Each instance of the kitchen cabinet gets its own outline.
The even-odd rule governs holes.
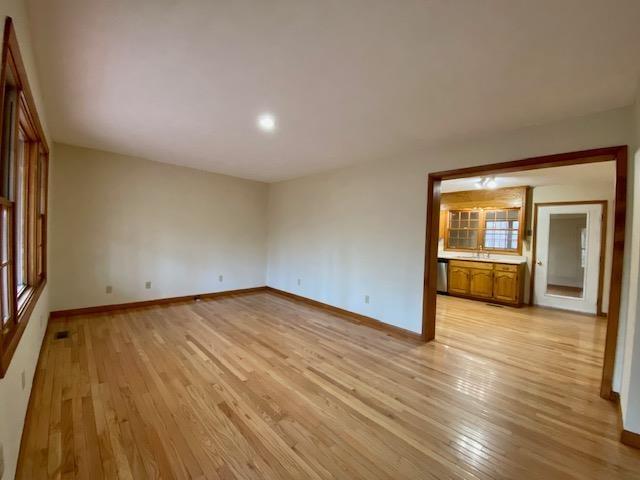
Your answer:
[[[469,292],[470,281],[469,277],[470,273],[469,268],[452,265],[450,261],[449,268],[448,293],[467,295]]]
[[[518,276],[516,272],[502,271],[496,271],[494,274],[494,297],[498,300],[513,303],[517,303],[518,299]]]
[[[474,297],[491,298],[493,295],[494,285],[494,274],[493,269],[484,269],[470,268],[470,277],[469,294]]]
[[[453,260],[449,261],[449,271],[448,294],[512,305],[521,306],[523,299],[524,271],[524,264],[506,264],[494,262],[482,261]]]

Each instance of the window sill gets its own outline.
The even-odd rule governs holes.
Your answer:
[[[0,379],[4,377],[10,365],[13,356],[31,316],[33,310],[38,301],[40,296],[46,285],[46,279],[43,279],[39,285],[35,287],[29,287],[22,292],[18,300],[18,323],[17,328],[11,337],[4,349],[0,360]]]

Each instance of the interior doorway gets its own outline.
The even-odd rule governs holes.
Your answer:
[[[602,299],[604,252],[606,236],[606,200],[600,202],[536,204],[534,218],[534,240],[530,304],[585,313],[602,315]]]
[[[514,161],[433,173],[429,173],[427,186],[428,196],[425,256],[422,336],[425,341],[434,340],[436,333],[436,313],[438,270],[438,256],[441,222],[441,184],[442,180],[467,179],[474,177],[489,178],[494,175],[557,167],[605,162],[615,162],[615,193],[612,199],[612,253],[609,279],[608,304],[600,394],[603,398],[612,399],[612,382],[617,340],[625,232],[625,218],[627,163],[627,146],[613,147],[530,158]],[[503,268],[516,271],[517,267],[493,265],[494,283],[496,276],[496,269]],[[474,259],[468,258],[458,259],[454,261],[478,261],[481,253],[476,251]],[[470,266],[476,269],[484,268],[478,263]],[[579,290],[574,294],[580,295],[579,287],[574,287]]]

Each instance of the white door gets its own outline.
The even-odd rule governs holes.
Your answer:
[[[602,204],[580,204],[575,205],[539,206],[537,214],[535,282],[534,287],[534,303],[538,305],[588,313],[597,313],[598,284],[600,261],[602,211]]]

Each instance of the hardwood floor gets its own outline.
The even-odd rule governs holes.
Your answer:
[[[18,472],[19,479],[76,478],[363,479],[625,479],[640,478],[640,452],[618,442],[616,406],[598,397],[605,325],[602,319],[531,308],[501,308],[463,299],[439,297],[437,341],[425,344],[353,323],[326,311],[268,292],[203,301],[142,308],[51,322],[35,379]],[[67,329],[71,337],[54,341],[54,333]]]
[[[581,298],[583,295],[583,288],[579,287],[573,287],[569,286],[557,285],[548,284],[546,292],[550,294],[563,296],[577,298]]]

